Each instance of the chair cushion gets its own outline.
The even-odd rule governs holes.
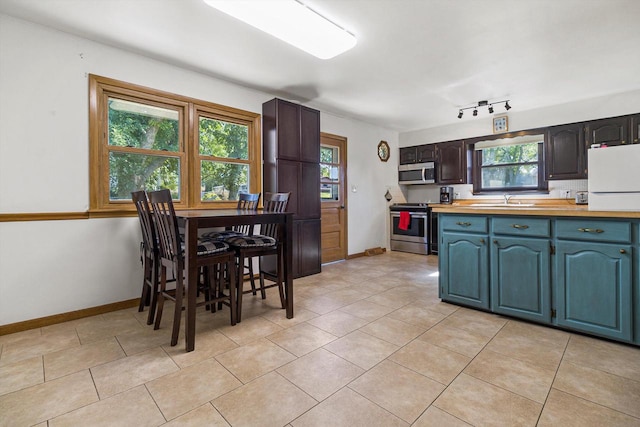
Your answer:
[[[276,246],[276,240],[272,237],[260,235],[254,235],[252,236],[236,236],[225,239],[225,242],[229,244],[230,246],[238,248],[255,247],[261,247]]]
[[[218,240],[198,239],[197,255],[207,255],[224,252],[229,249],[229,245],[225,242]],[[184,254],[185,247],[185,243],[181,241],[181,248]]]
[[[201,237],[202,239],[206,239],[223,240],[230,237],[240,236],[244,236],[244,234],[240,232],[232,230],[223,230],[221,231],[215,231],[204,233]]]

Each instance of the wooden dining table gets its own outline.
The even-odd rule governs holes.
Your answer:
[[[285,285],[286,318],[294,318],[293,301],[293,274],[292,270],[293,256],[292,236],[293,232],[293,213],[287,212],[283,213],[265,212],[261,210],[255,211],[247,211],[232,209],[224,209],[220,210],[189,210],[175,211],[180,227],[184,227],[185,249],[185,270],[186,304],[185,322],[186,352],[194,351],[195,345],[196,306],[198,271],[196,260],[197,256],[197,249],[198,233],[200,229],[248,224],[252,225],[273,223],[282,224],[281,230],[283,243],[284,259],[283,269]]]

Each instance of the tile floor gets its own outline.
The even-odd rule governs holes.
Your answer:
[[[288,320],[278,306],[277,290],[272,289],[267,300],[246,296],[242,324],[230,327],[226,309],[216,314],[198,312],[196,350],[185,354],[182,338],[178,347],[169,347],[170,315],[166,315],[158,332],[145,324],[146,314],[130,309],[0,337],[0,426],[229,426],[521,426],[640,426],[640,349],[441,303],[437,296],[437,258],[394,252],[324,266],[322,274],[295,280],[296,318]]]

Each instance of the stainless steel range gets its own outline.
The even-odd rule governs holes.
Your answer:
[[[390,206],[390,246],[392,250],[423,254],[437,253],[437,225],[433,231],[431,210],[426,203],[399,203]],[[401,228],[401,212],[406,212],[409,216],[409,223],[405,230]],[[432,231],[436,233],[434,240]],[[432,247],[432,242],[436,248]]]

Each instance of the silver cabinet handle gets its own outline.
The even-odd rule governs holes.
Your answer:
[[[578,228],[578,231],[582,232],[597,233],[602,233],[605,231],[601,229],[583,228]]]
[[[457,225],[465,227],[471,226],[471,223],[467,222],[456,222]]]
[[[518,229],[528,229],[529,227],[528,225],[512,224],[512,227]]]
[[[626,250],[624,249],[620,249],[620,251],[618,251],[622,254],[625,254],[626,252]]]

